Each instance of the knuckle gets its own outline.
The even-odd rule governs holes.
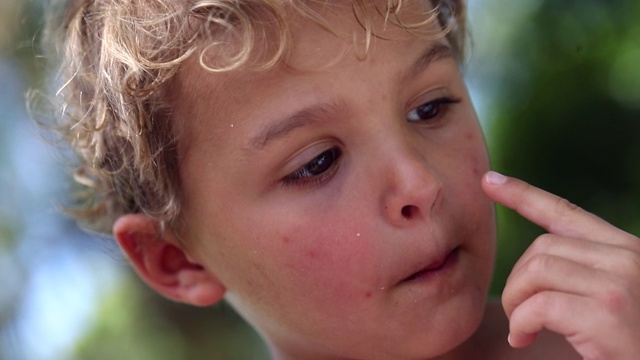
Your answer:
[[[554,260],[552,256],[542,253],[543,254],[539,253],[532,256],[527,263],[523,266],[525,267],[524,271],[534,275],[541,274],[547,271],[552,267]]]
[[[597,299],[605,311],[616,318],[617,318],[626,311],[631,304],[631,294],[625,285],[621,284],[617,281],[612,281],[602,289]]]
[[[640,270],[640,254],[632,250],[626,249],[622,249],[617,256],[617,262],[621,263],[624,266],[630,269]]]
[[[640,277],[640,254],[636,253],[637,252],[631,250],[623,249],[616,257],[616,262],[620,268],[622,275],[632,279],[636,279]]]
[[[634,282],[640,282],[640,254],[634,250],[621,247],[616,247],[608,253],[607,258],[598,263],[594,264],[594,268],[606,271],[618,277],[617,279]]]
[[[637,256],[640,256],[640,238],[634,235],[630,234],[629,235],[629,239],[628,244],[629,242],[629,248],[637,254]]]
[[[567,230],[572,229],[575,225],[577,220],[575,215],[580,212],[581,208],[566,199],[562,198],[557,198],[552,208],[552,213],[555,218],[555,220],[548,230],[551,232],[563,232]]]
[[[555,206],[555,212],[558,216],[563,217],[569,216],[579,210],[580,210],[580,207],[571,202],[566,199],[562,198],[558,198],[556,201]]]
[[[548,252],[553,246],[557,244],[557,236],[552,234],[546,233],[539,236],[535,240],[530,247],[530,251],[535,254],[544,253]]]

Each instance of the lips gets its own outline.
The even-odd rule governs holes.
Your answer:
[[[457,259],[459,250],[458,246],[454,249],[433,261],[424,267],[413,273],[407,277],[402,280],[401,283],[412,282],[423,279],[427,279],[445,271],[452,266]]]

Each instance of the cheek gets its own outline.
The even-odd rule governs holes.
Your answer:
[[[488,155],[487,154],[482,135],[470,131],[464,134],[464,143],[468,144],[468,146],[465,150],[465,157],[467,165],[467,172],[470,172],[474,179],[479,178],[489,169]]]
[[[314,214],[307,214],[291,217],[292,209],[287,208],[277,212],[272,205],[269,210],[257,211],[250,227],[234,225],[233,239],[224,242],[234,244],[228,247],[224,244],[216,250],[218,264],[210,263],[224,273],[227,287],[245,301],[253,302],[257,298],[260,303],[253,303],[254,307],[273,306],[282,309],[300,309],[304,311],[317,311],[332,317],[347,316],[357,303],[367,299],[367,294],[372,293],[377,281],[375,271],[378,258],[375,245],[370,236],[373,224],[345,208],[343,212],[318,211]],[[232,225],[233,218],[226,225]]]
[[[286,271],[286,276],[297,283],[297,287],[302,289],[302,293],[322,293],[322,298],[335,298],[345,301],[362,296],[370,290],[365,289],[362,284],[369,283],[372,276],[375,257],[372,250],[374,246],[368,243],[365,228],[346,223],[328,226],[306,226],[294,228],[281,238],[281,251],[287,255],[283,267]]]
[[[341,316],[347,313],[347,308],[356,306],[356,301],[362,301],[378,282],[375,271],[380,256],[372,237],[374,224],[373,220],[359,214],[355,206],[332,207],[332,211],[310,208],[305,211],[278,203],[241,204],[236,200],[234,208],[214,210],[207,213],[224,214],[213,224],[202,217],[200,222],[208,225],[200,231],[203,238],[208,239],[200,250],[206,259],[207,266],[225,285],[230,293],[257,308],[302,309],[309,311],[322,308],[323,313]],[[211,232],[211,227],[218,230],[215,234]]]
[[[486,234],[483,238],[492,241],[495,237],[494,231],[495,223],[493,203],[489,199],[482,190],[481,181],[482,176],[489,170],[490,166],[487,152],[482,134],[477,131],[468,131],[460,138],[466,146],[461,148],[458,157],[459,166],[457,172],[456,188],[454,198],[461,202],[457,205],[466,210],[465,221],[473,223],[469,227]]]

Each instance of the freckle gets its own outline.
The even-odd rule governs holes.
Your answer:
[[[283,243],[288,244],[289,244],[291,240],[289,239],[291,238],[285,237],[282,238]]]
[[[372,293],[373,292],[370,291],[366,292],[365,296],[368,298],[371,298],[372,294]]]
[[[311,250],[307,252],[307,256],[310,258],[317,258],[317,253],[314,251]]]
[[[479,169],[477,167],[473,167],[472,171],[474,175],[479,175]]]
[[[468,140],[472,140],[474,137],[472,133],[467,133],[466,135],[466,139]]]

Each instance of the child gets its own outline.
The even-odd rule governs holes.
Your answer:
[[[465,8],[462,1],[416,1],[212,0],[206,1],[97,0],[72,2],[63,11],[64,118],[60,128],[81,158],[76,177],[89,191],[77,215],[92,229],[112,233],[138,273],[153,289],[173,300],[206,307],[225,298],[260,332],[276,359],[639,359],[640,347],[640,240],[561,199],[517,180],[490,171],[483,138],[459,69],[464,50]],[[537,239],[514,268],[503,293],[502,308],[486,300],[494,260],[495,230],[492,200],[512,208],[549,232]]]

